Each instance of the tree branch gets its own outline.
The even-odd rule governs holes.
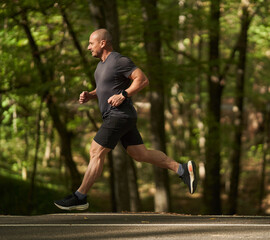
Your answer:
[[[223,80],[227,74],[231,66],[231,62],[232,62],[238,49],[239,44],[240,40],[241,34],[240,34],[237,41],[236,42],[235,46],[234,47],[231,52],[230,57],[227,59],[226,64],[224,68],[222,73],[220,74],[219,79]]]
[[[168,40],[165,40],[165,42],[168,48],[171,50],[175,53],[179,55],[182,55],[187,58],[193,62],[200,63],[200,61],[192,56],[192,55],[189,54],[184,51],[178,50],[172,47]]]
[[[93,125],[95,131],[98,131],[99,128],[98,128],[96,123],[94,119],[91,115],[89,111],[86,111],[87,116],[89,120],[90,120]]]
[[[65,10],[65,7],[60,4],[59,3],[59,7],[63,20],[67,27],[69,33],[73,41],[74,45],[78,52],[81,58],[82,63],[85,71],[90,81],[93,88],[95,88],[95,82],[92,76],[92,73],[90,69],[88,60],[87,59],[79,41],[71,23],[72,22],[70,22]]]
[[[54,49],[56,47],[63,44],[65,40],[64,36],[63,39],[57,43],[54,44],[48,47],[41,50],[39,50],[39,54],[41,55],[49,51]]]

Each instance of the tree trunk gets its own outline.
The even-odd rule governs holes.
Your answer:
[[[241,156],[242,140],[242,136],[244,120],[243,106],[244,102],[244,93],[246,66],[246,58],[247,48],[248,34],[247,34],[249,27],[250,23],[248,10],[245,4],[242,8],[242,13],[241,28],[239,46],[238,45],[239,57],[237,66],[236,81],[236,90],[235,105],[237,108],[236,116],[234,122],[234,131],[233,150],[231,158],[231,167],[232,165],[230,181],[229,204],[229,214],[235,214],[237,210],[238,188],[239,183],[240,165]]]
[[[92,15],[95,28],[99,29],[100,28],[105,28],[111,33],[113,41],[113,48],[114,50],[119,52],[120,50],[120,38],[119,23],[118,19],[117,2],[116,0],[88,0],[89,7],[91,14]]]
[[[128,165],[127,156],[124,152],[121,145],[119,143],[114,150],[113,155],[114,159],[113,160],[114,178],[115,182],[115,194],[117,206],[117,212],[126,211],[130,211],[130,206],[129,189],[128,180],[127,169]]]
[[[196,100],[197,108],[196,112],[197,118],[198,119],[197,126],[199,130],[199,135],[200,135],[198,144],[199,150],[199,171],[201,174],[203,170],[204,172],[205,154],[205,128],[204,123],[202,119],[202,108],[203,110],[201,94],[202,92],[202,84],[203,78],[201,73],[203,72],[201,64],[199,64],[197,69],[199,74],[196,78]],[[200,38],[198,46],[198,62],[202,62],[203,58],[204,42],[202,34],[203,30],[202,31],[202,27],[200,24],[198,31],[199,29],[199,36]],[[201,0],[197,0],[196,3],[197,8],[200,9],[202,8],[201,4]],[[205,176],[206,175],[200,174],[200,178],[203,180]]]
[[[208,84],[209,90],[208,115],[207,117],[208,133],[206,137],[206,163],[205,167],[206,173],[204,184],[204,195],[205,213],[210,214],[221,214],[220,186],[220,114],[221,105],[222,87],[222,82],[220,78],[220,68],[219,63],[220,59],[219,54],[220,25],[220,0],[211,0],[211,6],[209,24],[209,69]]]
[[[105,11],[106,21],[106,26],[107,30],[111,33],[113,41],[113,46],[114,50],[119,52],[120,50],[120,34],[118,16],[117,5],[117,1],[115,0],[103,0],[104,2]]]
[[[71,145],[72,138],[72,134],[67,130],[66,125],[63,121],[61,121],[58,109],[57,110],[56,104],[53,100],[53,97],[50,95],[48,95],[46,100],[47,106],[55,127],[59,135],[61,144],[60,143],[61,154],[60,152],[61,157],[64,161],[66,166],[69,170],[71,181],[71,187],[72,191],[73,191],[77,190],[81,183],[81,177],[78,171],[75,163],[72,156]]]
[[[270,101],[268,101],[266,105],[266,107],[264,117],[264,134],[263,153],[262,166],[261,171],[261,175],[259,191],[259,203],[258,214],[263,214],[263,208],[262,203],[263,205],[263,200],[265,193],[265,185],[266,175],[267,161],[269,164],[270,156]],[[269,90],[268,92],[268,94],[270,94]],[[268,88],[269,89],[269,85]]]
[[[92,20],[96,29],[102,28],[106,28],[106,20],[104,8],[104,0],[88,0],[89,9],[91,13],[92,17]]]
[[[28,198],[28,213],[31,214],[33,206],[33,198],[35,187],[35,180],[37,171],[38,155],[40,144],[40,124],[41,118],[42,104],[42,100],[38,111],[38,115],[36,121],[36,133],[35,144],[36,142],[35,150],[35,154],[34,158],[33,167],[30,184],[30,186]]]
[[[120,145],[118,144],[115,151],[109,153],[110,177],[111,192],[112,204],[112,211],[121,211],[130,209],[130,205],[126,202],[127,200],[122,201],[121,196],[130,197],[129,201],[133,209],[139,209],[140,200],[135,198],[138,197],[138,193],[136,173],[136,167],[137,166],[125,163],[130,160],[125,151],[122,150]],[[117,4],[117,0],[103,0],[99,1],[95,0],[92,1],[88,0],[90,10],[92,15],[94,19],[94,24],[96,28],[106,28],[111,33],[113,40],[113,49],[116,51],[120,51],[120,35],[118,17]],[[127,180],[129,184],[123,184],[122,180],[123,176]]]
[[[29,131],[25,130],[24,137],[25,147],[24,151],[24,155],[21,165],[21,175],[23,180],[27,180],[27,168],[26,168],[29,156],[29,151],[30,147],[29,142],[28,132]],[[27,123],[27,117],[26,119],[26,125]]]
[[[164,91],[162,71],[161,48],[160,26],[158,18],[157,0],[141,0],[141,4],[143,8],[144,26],[144,39],[147,58],[148,76],[150,80],[151,96],[150,100],[151,104],[151,124],[152,144],[153,148],[160,150],[166,153],[165,135],[165,131],[164,127],[165,123],[164,114]],[[156,187],[155,200],[155,211],[160,212],[167,212],[171,210],[170,201],[170,192],[169,183],[168,170],[154,167],[155,183]]]
[[[127,163],[128,167],[127,168],[128,181],[130,200],[130,209],[132,212],[136,212],[141,211],[141,202],[138,189],[137,178],[137,174],[136,165],[135,165],[133,160],[131,157],[127,156]]]
[[[129,187],[128,183],[129,179],[127,172],[128,165],[127,162],[127,158],[126,152],[123,151],[122,146],[118,143],[115,149],[112,154],[113,158],[110,160],[113,161],[113,173],[111,173],[114,177],[114,187],[115,193],[114,193],[117,212],[126,211],[130,211]],[[120,37],[117,6],[117,0],[103,0],[104,5],[105,23],[106,29],[111,33],[113,41],[113,49],[116,51],[120,51]]]
[[[112,212],[117,212],[117,208],[116,195],[114,179],[115,179],[114,169],[113,162],[113,155],[111,150],[108,154],[109,168],[110,174],[110,178],[109,183],[110,181],[110,185],[111,208]]]
[[[105,28],[107,27],[106,24],[108,21],[105,14],[104,1],[105,0],[88,0],[89,9],[91,13],[93,20],[94,25],[96,29]],[[113,151],[112,151],[108,153],[108,157],[110,176],[110,189],[111,195],[110,193],[111,201],[111,206],[112,212],[116,212],[118,207],[117,206],[117,196],[115,183],[116,185],[117,183],[115,180],[115,170],[114,170],[118,165],[114,166],[114,156]],[[114,47],[118,48],[119,46],[119,42],[114,42]],[[122,189],[120,188],[118,187],[118,189]],[[118,21],[117,17],[116,20]]]
[[[45,167],[43,168],[48,167],[50,159],[51,159],[52,146],[53,140],[53,128],[50,123],[47,127],[45,131],[46,131],[45,138],[46,139],[45,142],[46,142],[44,156],[43,155],[42,166]]]
[[[64,155],[66,165],[69,170],[71,177],[72,189],[75,190],[80,184],[81,180],[80,175],[77,169],[72,157],[71,146],[71,134],[67,131],[65,122],[61,121],[59,112],[56,104],[53,100],[53,98],[50,93],[48,89],[45,89],[43,93],[44,98],[46,99],[46,103],[55,126],[57,130],[61,140],[61,152],[63,157]],[[29,44],[32,54],[32,56],[40,76],[42,83],[44,84],[50,81],[44,65],[41,60],[40,52],[31,32],[28,21],[26,11],[22,8],[21,15],[22,19],[21,24],[23,28],[28,39]]]

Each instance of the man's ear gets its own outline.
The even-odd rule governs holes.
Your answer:
[[[101,40],[100,43],[101,48],[104,48],[106,45],[106,40]]]

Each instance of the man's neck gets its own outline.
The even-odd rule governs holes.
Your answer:
[[[102,62],[104,62],[111,53],[113,51],[106,51],[108,50],[104,51],[100,59],[101,59]]]

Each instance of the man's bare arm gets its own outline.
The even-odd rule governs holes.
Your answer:
[[[130,97],[134,95],[141,90],[146,87],[149,83],[149,81],[145,74],[143,73],[141,69],[137,68],[138,69],[135,69],[129,77],[133,82],[132,83],[128,89],[126,89],[126,91],[128,95],[128,97]]]
[[[79,100],[80,104],[86,103],[87,102],[91,99],[96,99],[97,97],[96,93],[96,89],[90,92],[86,91],[83,91],[80,95]]]
[[[143,73],[141,69],[137,68],[138,69],[135,69],[129,77],[132,81],[132,83],[129,88],[125,90],[127,92],[127,96],[130,97],[134,95],[141,90],[146,87],[149,83],[149,81],[145,74]],[[112,105],[113,106],[119,106],[125,99],[125,97],[121,94],[118,94],[114,95],[108,99],[108,103]]]

